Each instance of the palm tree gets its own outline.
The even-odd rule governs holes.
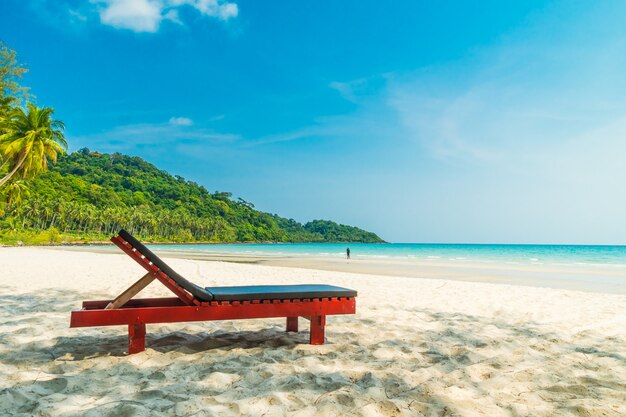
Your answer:
[[[23,180],[17,180],[8,185],[2,192],[1,194],[5,196],[7,204],[10,206],[16,205],[16,206],[21,204],[24,196],[28,197],[30,194],[30,192]]]
[[[12,109],[0,122],[0,153],[3,159],[3,166],[10,162],[10,171],[0,181],[0,188],[16,174],[22,179],[32,178],[41,172],[47,170],[49,160],[55,162],[59,153],[64,153],[67,148],[67,143],[63,134],[64,125],[61,121],[52,119],[53,109],[48,107],[41,108],[29,103],[26,111],[20,107]]]
[[[14,97],[6,96],[2,96],[0,92],[0,117],[5,117],[9,112],[11,108],[11,105],[14,103],[15,99]]]

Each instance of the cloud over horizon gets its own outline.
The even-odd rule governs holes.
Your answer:
[[[193,123],[192,119],[185,117],[171,117],[169,120],[169,124],[173,125],[184,126],[191,126]]]

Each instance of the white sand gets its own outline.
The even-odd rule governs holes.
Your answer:
[[[170,264],[190,279],[204,286],[295,283],[329,283],[358,289],[356,316],[329,316],[326,329],[327,345],[309,346],[307,321],[300,320],[300,334],[285,334],[283,319],[148,325],[147,351],[126,357],[126,328],[116,327],[68,329],[70,311],[79,307],[82,300],[111,298],[144,274],[127,256],[30,248],[0,248],[0,415],[85,416],[158,416],[162,415],[227,416],[241,415],[270,416],[362,415],[367,416],[626,416],[626,296],[497,284],[365,275],[303,269],[172,259]],[[159,283],[153,283],[140,296],[170,295]]]

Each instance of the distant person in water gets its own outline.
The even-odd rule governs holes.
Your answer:
[[[346,250],[347,259],[350,259],[350,249],[348,246]]]

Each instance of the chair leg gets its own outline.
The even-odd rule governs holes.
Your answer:
[[[145,350],[145,343],[146,325],[142,323],[138,324],[128,324],[128,336],[129,342],[128,353],[132,354],[141,352]]]
[[[286,322],[286,331],[289,332],[298,332],[298,318],[297,316],[295,317],[287,317]]]
[[[320,345],[324,344],[324,328],[326,321],[325,315],[320,316],[314,316],[310,317],[310,345]]]

